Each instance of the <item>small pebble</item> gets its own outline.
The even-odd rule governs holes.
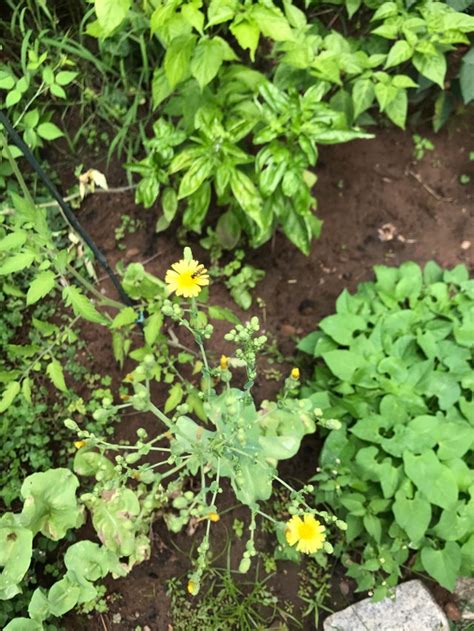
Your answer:
[[[127,250],[126,255],[125,255],[127,259],[133,258],[137,256],[140,252],[139,248],[131,248]]]
[[[471,246],[471,242],[467,240],[464,240],[461,244],[461,246],[460,246],[462,250],[468,250]]]
[[[459,609],[454,602],[449,602],[445,605],[444,609],[446,614],[449,619],[455,622],[460,621],[462,617],[461,613]]]

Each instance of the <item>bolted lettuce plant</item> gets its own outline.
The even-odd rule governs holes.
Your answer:
[[[152,498],[167,497],[170,505],[165,521],[174,532],[179,531],[188,523],[206,522],[206,527],[188,587],[191,594],[198,593],[203,572],[207,565],[211,524],[219,520],[219,500],[224,479],[228,480],[238,500],[249,508],[251,514],[248,543],[239,569],[246,573],[256,552],[254,541],[257,516],[267,517],[260,505],[270,498],[275,481],[290,489],[292,496],[292,514],[304,513],[316,523],[315,544],[306,549],[311,553],[324,548],[328,553],[333,550],[323,534],[325,527],[313,516],[318,515],[329,525],[344,526],[327,512],[320,513],[306,504],[302,492],[296,492],[278,477],[278,461],[294,457],[304,436],[315,431],[317,424],[326,424],[310,400],[297,400],[286,395],[298,384],[299,375],[295,372],[287,379],[283,396],[276,402],[265,401],[258,410],[251,393],[257,374],[257,355],[266,342],[266,336],[259,333],[260,325],[255,316],[247,324],[239,324],[224,336],[237,347],[232,358],[222,356],[217,366],[213,366],[205,347],[213,333],[213,328],[197,300],[202,288],[210,282],[207,270],[193,258],[190,249],[186,248],[183,258],[168,271],[165,281],[170,291],[176,292],[177,299],[164,301],[162,314],[192,335],[199,350],[196,366],[201,373],[201,389],[197,396],[200,405],[183,403],[180,391],[171,392],[163,411],[152,401],[151,386],[155,378],[157,359],[150,353],[144,356],[134,371],[127,376],[130,391],[122,405],[104,407],[101,413],[115,415],[120,409],[129,408],[154,414],[164,427],[151,436],[142,428],[134,445],[114,444],[88,432],[79,430],[80,446],[75,462],[75,472],[95,475],[97,482],[94,492],[82,498],[93,514],[93,522],[102,540],[110,542],[101,523],[107,524],[103,499],[111,493],[135,524],[142,519],[135,502],[129,494],[128,482],[133,480],[153,487]],[[231,385],[234,369],[243,369],[246,377],[242,388]],[[198,491],[184,491],[184,482],[190,476],[196,476],[200,483]],[[297,522],[287,542],[293,545],[300,541]],[[115,453],[115,465],[105,456]],[[100,504],[99,513],[94,505],[98,500]]]

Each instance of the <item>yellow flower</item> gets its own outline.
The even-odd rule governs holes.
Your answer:
[[[74,445],[76,448],[78,450],[82,448],[86,445],[86,441],[84,440],[74,441]]]
[[[291,377],[295,380],[299,380],[300,376],[300,372],[299,368],[295,367],[291,370]]]
[[[191,595],[196,596],[199,591],[199,587],[194,581],[190,580],[187,585],[187,590]]]
[[[304,514],[302,520],[300,516],[293,516],[288,523],[285,532],[285,536],[287,541],[290,546],[296,545],[297,551],[307,554],[312,554],[323,548],[325,540],[325,527],[311,514]]]
[[[225,355],[221,355],[220,362],[220,368],[223,370],[227,370],[229,361],[227,356]]]
[[[220,516],[216,513],[215,512],[213,513],[209,513],[207,516],[208,519],[212,522],[217,522],[220,520]]]
[[[194,259],[183,259],[178,262],[173,264],[170,269],[166,272],[165,281],[170,292],[176,292],[176,295],[190,298],[198,296],[203,286],[209,285],[209,278],[207,270],[204,266]]]

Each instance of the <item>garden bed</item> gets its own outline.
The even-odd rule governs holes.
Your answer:
[[[452,118],[437,136],[425,129],[418,132],[431,139],[435,147],[419,161],[413,160],[413,143],[408,133],[380,128],[375,139],[354,141],[348,144],[322,148],[315,191],[319,204],[318,216],[324,220],[322,235],[313,245],[311,255],[307,258],[278,233],[270,243],[248,254],[248,262],[267,273],[254,292],[261,300],[245,313],[236,309],[225,288],[218,284],[211,287],[212,302],[235,309],[244,319],[253,314],[259,315],[268,333],[275,336],[276,346],[285,359],[293,354],[297,339],[312,331],[321,318],[333,312],[335,300],[344,287],[354,290],[358,283],[371,278],[374,264],[398,265],[407,259],[422,263],[434,258],[443,268],[465,263],[472,271],[473,203],[474,162],[468,158],[474,147],[473,117],[465,115]],[[109,582],[109,611],[92,615],[92,620],[75,616],[69,618],[68,629],[146,629],[164,631],[173,629],[165,583],[172,577],[181,577],[184,585],[194,538],[186,535],[172,536],[159,520],[154,524],[151,559],[135,568],[127,578]],[[120,260],[144,262],[147,270],[162,278],[170,264],[181,257],[182,247],[176,240],[173,228],[162,234],[155,234],[154,226],[161,209],[157,206],[148,211],[135,205],[132,192],[88,197],[80,207],[81,220],[114,265]],[[117,385],[124,373],[116,367],[109,339],[99,327],[84,322],[82,331],[94,360],[91,371],[111,373]],[[298,619],[303,609],[297,595],[299,567],[286,562],[280,564],[270,583],[281,607],[286,600],[294,604],[293,614]],[[274,354],[265,357],[256,390],[258,401],[274,395],[292,365]],[[285,468],[286,479],[304,482],[315,472],[320,442],[311,436],[305,440],[299,453]],[[341,568],[333,566],[330,598],[324,604],[331,609],[340,609],[361,597],[342,576]],[[230,511],[212,528],[212,538],[217,566],[226,566],[225,542],[233,539],[232,522],[237,513]],[[123,250],[117,250],[114,232],[124,214],[143,222],[138,231],[125,237]],[[120,439],[134,435],[136,428],[143,425],[143,417],[133,414],[123,419],[117,430]],[[52,160],[66,187],[72,183],[73,163],[63,163],[57,153]],[[110,187],[125,184],[119,163],[106,171]],[[74,163],[83,162],[86,168],[106,169],[103,163],[90,163],[86,156],[77,156]],[[256,547],[271,551],[271,543],[260,534]],[[240,559],[242,545],[238,542],[232,546],[231,559]],[[193,250],[205,264],[207,254],[199,247],[197,238]],[[230,326],[221,322],[214,339],[218,340]],[[308,616],[303,629],[314,629],[314,622]],[[438,600],[451,601],[444,592],[437,591]],[[470,183],[461,184],[460,175],[470,175]],[[112,291],[105,280],[100,287],[111,295]],[[217,355],[228,350],[225,345],[215,349]],[[289,617],[286,621],[289,628],[294,628]],[[274,624],[285,620],[277,615]],[[228,495],[227,507],[234,502]]]

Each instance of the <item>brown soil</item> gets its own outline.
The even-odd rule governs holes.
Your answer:
[[[262,318],[268,332],[276,337],[278,347],[285,356],[292,356],[297,339],[313,330],[321,318],[333,311],[336,297],[346,287],[353,291],[359,282],[372,278],[373,264],[397,265],[409,259],[422,263],[432,259],[447,267],[465,262],[472,270],[473,212],[474,161],[469,161],[469,152],[474,150],[473,117],[456,118],[438,135],[422,130],[435,144],[435,150],[427,153],[421,162],[413,162],[411,134],[392,130],[378,130],[376,139],[356,141],[346,145],[322,148],[316,188],[320,217],[325,220],[321,238],[315,242],[310,257],[303,256],[281,234],[259,250],[248,253],[248,261],[266,271],[266,277],[257,287],[256,295],[263,300],[264,308],[254,306],[243,318],[256,314]],[[127,578],[108,582],[111,592],[120,598],[111,601],[109,613],[71,619],[67,628],[91,630],[148,628],[152,631],[172,631],[164,582],[174,576],[185,577],[189,564],[189,549],[193,542],[184,535],[172,537],[158,520],[154,527],[152,557],[133,571]],[[132,193],[89,196],[81,207],[81,219],[114,265],[119,260],[145,262],[147,270],[161,277],[169,264],[180,257],[183,247],[177,243],[174,229],[158,236],[153,232],[159,208],[148,211],[135,206]],[[89,349],[95,358],[94,371],[111,372],[117,380],[121,377],[113,359],[109,338],[92,326],[83,328]],[[272,584],[279,599],[293,601],[297,618],[301,603],[297,599],[298,567],[281,563]],[[318,441],[311,437],[305,441],[298,456],[285,470],[286,475],[302,481],[314,472],[318,455]],[[340,609],[350,603],[353,598],[351,585],[343,578],[340,567],[335,565],[329,607]],[[114,234],[122,213],[143,220],[143,230],[126,238],[126,251],[117,251]],[[230,513],[212,528],[215,551],[219,551],[227,533],[232,540],[234,513]],[[282,383],[261,378],[257,385],[257,397],[261,399],[275,394]],[[212,286],[212,303],[235,308],[224,287]],[[123,421],[118,435],[129,436],[143,421],[132,417]],[[124,185],[124,176],[119,164],[107,172],[110,186]],[[395,227],[398,237],[387,241],[380,240],[378,230],[388,222]],[[229,325],[221,324],[214,337],[217,355],[225,349],[218,340]],[[71,184],[72,167],[66,164],[60,168],[64,184]],[[461,174],[470,175],[471,183],[462,185],[458,179]],[[200,260],[206,262],[207,254],[195,245]],[[302,619],[304,629],[314,629],[314,622]],[[104,164],[87,162],[83,166],[104,169]],[[113,295],[107,280],[101,286]],[[240,544],[234,542],[233,557]],[[217,563],[225,565],[225,554]],[[279,368],[285,372],[290,364]],[[270,542],[260,543],[265,549]]]

